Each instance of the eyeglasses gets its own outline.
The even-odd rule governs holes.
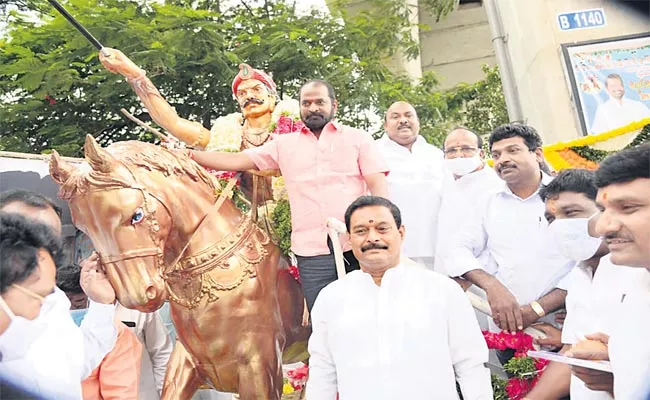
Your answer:
[[[448,156],[454,155],[458,153],[462,155],[469,156],[473,155],[475,152],[479,150],[477,147],[473,147],[463,146],[461,147],[455,147],[449,148],[444,150],[444,154]]]

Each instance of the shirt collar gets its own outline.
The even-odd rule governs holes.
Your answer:
[[[386,281],[394,278],[395,277],[400,276],[403,272],[405,268],[404,263],[400,261],[400,263],[394,267],[389,269],[385,271],[384,275],[382,278],[382,287]],[[370,274],[362,271],[358,270],[350,273],[345,276],[355,276],[351,274],[357,273],[359,278],[364,280],[365,282],[370,283],[375,287],[379,288],[374,281],[374,280]]]
[[[338,132],[342,131],[342,126],[338,121],[334,120],[332,120],[326,124],[321,132],[321,133],[325,131]],[[305,125],[304,124],[301,130],[301,133],[306,134],[313,134],[313,132]]]
[[[421,147],[427,143],[425,139],[419,134],[416,136],[416,140],[413,144],[410,152],[406,147],[399,144],[391,139],[386,132],[379,140],[383,141],[392,149],[396,151],[411,153],[417,148]]]
[[[541,176],[541,181],[536,191],[532,195],[525,199],[522,199],[511,191],[511,190],[505,181],[503,182],[504,184],[501,193],[505,193],[516,198],[524,201],[537,195],[538,195],[540,189],[544,186],[548,185],[554,178],[541,171],[540,170]]]

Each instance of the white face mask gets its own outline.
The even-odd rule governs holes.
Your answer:
[[[444,159],[444,163],[446,167],[456,176],[463,176],[468,174],[477,169],[483,162],[478,154],[472,157],[466,158],[462,158]]]
[[[67,298],[63,292],[55,287],[55,292],[45,297],[41,306],[39,314],[35,319],[31,320],[15,315],[3,299],[0,296],[0,306],[10,318],[11,322],[6,330],[0,334],[0,354],[2,354],[2,361],[7,361],[25,358],[26,354],[33,343],[42,336],[48,325],[48,315],[59,310],[66,310],[65,306]]]
[[[549,225],[559,249],[560,253],[574,261],[582,261],[587,260],[593,257],[602,243],[602,239],[593,237],[589,235],[588,226],[590,218],[570,218],[568,219],[556,219]]]

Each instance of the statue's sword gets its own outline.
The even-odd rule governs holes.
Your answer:
[[[94,47],[103,52],[104,47],[90,32],[69,13],[58,1],[54,0],[48,0],[49,3],[62,15],[91,43]]]

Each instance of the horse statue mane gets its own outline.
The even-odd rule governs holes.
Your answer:
[[[128,168],[129,165],[146,171],[157,170],[166,176],[179,175],[185,175],[194,181],[204,183],[213,191],[219,189],[220,185],[217,179],[183,153],[171,151],[165,148],[144,142],[136,141],[127,141],[114,143],[105,149],[100,146],[91,135],[87,135],[84,147],[85,159],[89,167],[76,168],[64,163],[56,150],[53,151],[50,166],[50,173],[54,180],[60,183],[59,197],[68,201],[76,196],[84,194],[93,186],[102,189],[117,187],[129,187],[135,183],[135,174],[138,170]],[[118,163],[127,168],[129,173],[119,173]]]

